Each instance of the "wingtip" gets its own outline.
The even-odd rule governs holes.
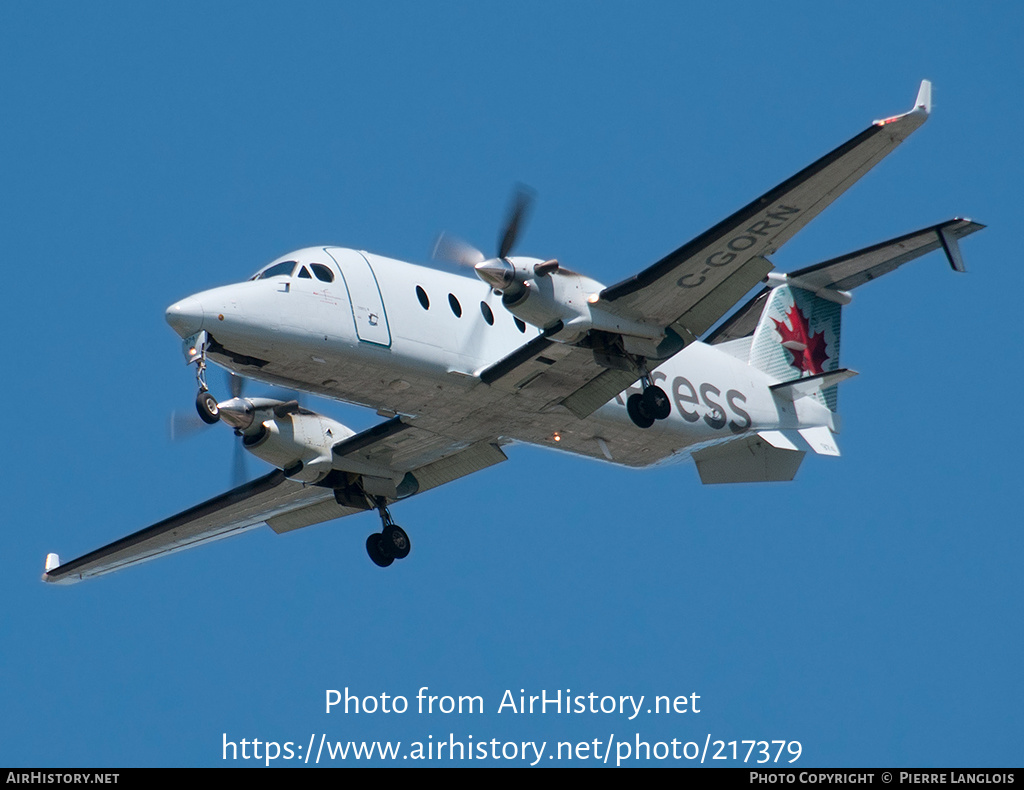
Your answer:
[[[903,119],[916,116],[918,119],[913,125],[915,129],[928,118],[931,112],[932,103],[931,99],[932,83],[928,80],[922,80],[913,108],[906,113],[875,121],[874,126],[883,126],[900,121]]]
[[[60,565],[59,555],[55,553],[48,553],[44,565],[44,572],[41,577],[41,580],[50,583],[49,573]]]

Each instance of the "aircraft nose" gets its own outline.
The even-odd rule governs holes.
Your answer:
[[[193,297],[189,297],[171,305],[166,311],[165,316],[167,322],[180,337],[186,338],[201,330],[204,318],[204,313],[201,303]]]

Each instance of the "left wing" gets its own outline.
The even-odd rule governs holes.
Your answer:
[[[479,374],[484,383],[507,392],[519,394],[534,401],[538,410],[545,411],[560,405],[567,408],[581,420],[634,383],[640,375],[633,370],[610,369],[598,364],[591,348],[554,342],[543,333]]]
[[[549,339],[561,326],[539,336],[480,373],[483,383],[533,399],[541,411],[562,405],[582,420],[638,380],[651,359],[655,364],[672,356],[707,331],[774,268],[766,258],[783,244],[927,120],[931,103],[931,84],[923,80],[912,111],[873,123],[869,128],[639,274],[601,291],[593,306],[627,321],[652,327],[649,337],[665,336],[661,343],[644,345],[606,333],[591,332],[584,342],[569,346]]]
[[[641,273],[601,291],[601,305],[623,317],[669,328],[688,341],[707,331],[774,267],[763,257],[774,252],[927,120],[931,103],[931,83],[923,80],[913,110],[902,115],[875,122],[864,131]]]
[[[363,492],[362,476],[389,475],[403,480],[397,490],[383,496],[392,500],[422,492],[506,460],[506,455],[493,443],[457,444],[397,417],[339,442],[333,449],[336,470],[324,485],[308,485],[288,479],[282,470],[277,470],[62,565],[56,555],[48,555],[43,581],[52,583],[69,584],[264,526],[282,533],[361,512],[373,507]]]

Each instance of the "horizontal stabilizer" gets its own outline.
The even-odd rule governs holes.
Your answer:
[[[839,369],[804,378],[797,379],[770,386],[772,393],[787,400],[794,401],[814,394],[837,384],[856,375],[855,371],[848,369]]]
[[[815,288],[848,291],[896,269],[906,263],[935,250],[942,248],[953,270],[964,272],[965,268],[958,242],[962,238],[986,227],[968,219],[957,218],[818,264],[793,272],[789,276]]]
[[[986,227],[968,219],[956,218],[784,275],[769,275],[773,285],[787,284],[807,290],[841,303],[848,301],[843,293],[890,272],[915,259],[935,250],[942,249],[951,267],[958,272],[966,271],[959,245],[959,240]],[[771,288],[762,290],[739,309],[704,340],[710,344],[718,344],[751,334],[758,323]]]

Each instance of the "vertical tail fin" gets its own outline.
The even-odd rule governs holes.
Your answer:
[[[752,339],[748,363],[783,382],[837,370],[839,366],[841,315],[841,304],[800,288],[789,285],[781,285],[770,292]],[[812,395],[834,412],[837,410],[837,386],[832,386]]]
[[[985,227],[970,220],[956,218],[784,275],[769,273],[769,293],[751,342],[749,364],[784,382],[839,370],[841,306],[850,302],[850,290],[875,279],[927,253],[942,248],[955,271],[965,271],[958,240]],[[761,293],[715,333],[724,341],[746,330]],[[836,386],[831,386],[814,395],[835,413],[837,400]],[[924,84],[918,102],[926,107],[930,101],[930,89]]]

